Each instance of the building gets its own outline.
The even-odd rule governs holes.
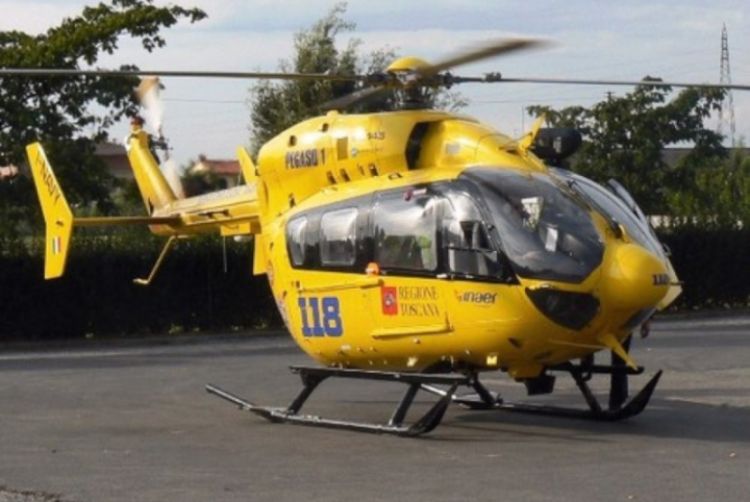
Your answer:
[[[219,189],[236,187],[241,179],[241,169],[238,160],[210,159],[202,155],[185,173],[186,177],[183,181],[183,188],[188,196],[196,195]],[[128,160],[126,148],[122,145],[112,142],[104,142],[97,145],[95,155],[103,161],[111,175],[120,180],[133,180],[134,176]]]
[[[109,173],[116,178],[123,180],[132,180],[134,176],[127,157],[127,152],[124,146],[120,144],[112,142],[102,142],[97,145],[95,155],[101,159],[105,164]]]
[[[220,188],[231,188],[237,186],[241,180],[241,168],[238,160],[217,159],[209,159],[202,154],[196,163],[186,171],[188,174],[197,176],[204,175],[210,175],[218,179]]]
[[[0,180],[9,179],[15,177],[19,172],[19,168],[14,165],[10,165],[6,166],[0,166]]]

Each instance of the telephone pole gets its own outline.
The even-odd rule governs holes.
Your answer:
[[[728,88],[719,109],[719,117],[717,131],[720,135],[724,135],[727,128],[731,147],[735,147],[735,117],[732,91]],[[725,23],[722,28],[721,49],[720,83],[724,85],[731,85],[731,78],[728,41],[728,35]]]

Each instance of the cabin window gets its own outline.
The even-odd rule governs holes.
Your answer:
[[[356,258],[356,225],[358,212],[357,208],[346,208],[323,213],[320,222],[320,261],[322,266],[333,266],[337,267],[354,265]]]
[[[299,217],[290,221],[287,226],[287,238],[289,254],[293,265],[298,267],[304,265],[306,256],[306,231],[308,221],[306,217]]]
[[[437,256],[437,234],[439,206],[442,199],[427,193],[426,189],[409,189],[380,195],[373,211],[375,250],[375,260],[381,268],[431,272],[436,271],[438,265]]]

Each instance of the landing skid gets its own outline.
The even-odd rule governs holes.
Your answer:
[[[304,388],[287,408],[259,406],[210,384],[205,387],[208,392],[239,406],[241,410],[249,411],[275,423],[287,422],[294,424],[360,431],[361,432],[384,433],[402,436],[418,436],[432,431],[441,421],[455,391],[458,386],[468,384],[469,377],[461,375],[431,375],[421,374],[310,367],[291,367],[292,372],[300,374]],[[321,382],[330,377],[366,379],[371,380],[400,382],[409,386],[387,424],[378,424],[337,420],[299,413],[302,406]],[[425,385],[447,385],[449,390],[423,416],[411,425],[404,424],[407,413],[418,392]]]
[[[449,405],[453,403],[475,410],[493,410],[588,419],[602,421],[617,421],[637,415],[646,407],[662,373],[658,371],[636,396],[627,403],[619,399],[612,400],[611,394],[621,392],[614,385],[629,375],[642,373],[642,368],[634,370],[618,366],[597,366],[590,364],[569,364],[549,368],[553,371],[566,371],[572,376],[589,408],[584,409],[506,402],[489,390],[480,382],[476,373],[439,375],[431,374],[406,373],[311,367],[291,367],[291,371],[300,375],[303,387],[299,394],[286,408],[260,406],[213,385],[206,385],[206,391],[274,423],[285,423],[405,436],[418,436],[429,432],[439,425]],[[381,424],[330,419],[300,413],[301,408],[320,383],[330,377],[399,382],[409,386],[387,423]],[[610,391],[610,408],[604,409],[587,384],[593,373],[607,373],[613,376],[613,385]],[[404,423],[408,412],[419,390],[439,396],[438,401],[420,418],[410,425]],[[471,388],[473,392],[467,395],[456,395],[458,386]]]
[[[647,405],[660,379],[662,371],[658,371],[640,391],[636,396],[626,403],[610,398],[610,407],[605,409],[590,389],[587,382],[591,373],[585,374],[581,366],[568,364],[553,369],[570,372],[589,409],[572,408],[557,406],[507,402],[483,386],[476,376],[471,377],[469,385],[474,388],[475,393],[464,395],[452,395],[452,402],[473,410],[497,410],[522,413],[585,419],[600,421],[617,421],[632,417],[642,412]],[[609,373],[618,377],[614,381],[618,383],[620,379],[627,378],[628,374],[642,374],[642,368],[635,370],[629,370],[612,367],[599,366],[593,367],[594,373]],[[446,392],[442,389],[427,384],[422,386],[423,390],[442,397],[446,397]],[[617,388],[613,385],[610,392],[620,392]],[[589,372],[593,369],[587,368]]]

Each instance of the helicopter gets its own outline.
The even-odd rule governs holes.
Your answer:
[[[582,136],[572,129],[542,128],[542,117],[520,138],[509,137],[470,117],[430,109],[424,104],[427,92],[464,83],[531,82],[565,84],[641,85],[645,82],[512,78],[496,73],[464,78],[447,71],[457,66],[542,45],[538,40],[504,38],[431,64],[414,56],[397,59],[383,72],[366,75],[225,72],[38,69],[0,69],[0,76],[41,76],[68,75],[245,78],[323,81],[347,80],[359,83],[360,90],[322,105],[327,112],[294,125],[262,145],[255,163],[245,148],[236,150],[245,185],[188,198],[177,197],[160,169],[142,121],[134,121],[125,146],[148,216],[75,217],[40,142],[27,145],[28,158],[46,224],[45,279],[64,275],[74,227],[141,224],[168,240],[147,277],[134,280],[148,286],[176,240],[203,233],[254,237],[253,274],[266,275],[278,310],[292,338],[318,365],[290,367],[301,377],[302,389],[287,407],[262,406],[209,383],[205,390],[269,421],[417,437],[435,429],[452,403],[474,410],[496,410],[614,421],[634,416],[644,411],[662,374],[660,370],[628,401],[628,377],[645,372],[628,353],[630,334],[678,297],[682,288],[665,249],[627,189],[613,179],[606,186],[557,166],[578,149]],[[386,423],[366,423],[306,415],[300,410],[319,384],[335,377],[404,383],[407,389]],[[553,393],[557,374],[571,375],[587,406],[575,408],[507,401],[481,383],[480,374],[500,370],[525,386],[529,396]],[[402,107],[395,111],[347,114],[345,109],[392,92],[401,95]],[[423,416],[407,423],[407,415],[419,391],[438,397]],[[588,383],[597,374],[610,375],[609,406],[602,405]],[[594,364],[594,353],[611,351],[612,364]],[[644,84],[688,87],[696,84],[658,82]],[[748,90],[750,86],[701,85]]]

